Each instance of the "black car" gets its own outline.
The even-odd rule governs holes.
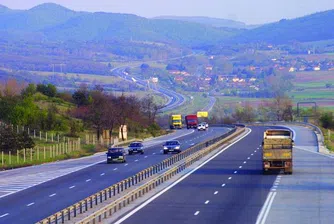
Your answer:
[[[144,154],[144,147],[142,143],[140,142],[133,142],[128,146],[129,150],[128,148],[129,155],[133,154],[134,153],[139,153]]]
[[[169,152],[175,152],[180,153],[181,151],[180,146],[181,148],[181,145],[179,141],[175,140],[170,140],[172,141],[166,141],[166,142],[163,146],[163,150],[164,154],[167,154]]]
[[[107,153],[107,163],[118,162],[126,163],[126,154],[125,149],[120,147],[115,147],[117,148],[109,148]]]

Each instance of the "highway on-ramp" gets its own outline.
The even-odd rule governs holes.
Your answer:
[[[145,151],[145,155],[135,155],[127,156],[127,164],[106,164],[106,155],[100,155],[93,157],[96,162],[90,166],[46,182],[12,194],[4,197],[0,198],[0,223],[34,223],[91,195],[122,180],[135,174],[140,171],[165,159],[172,155],[164,155],[161,151],[163,141],[171,139],[178,139],[181,143],[181,148],[185,149],[197,143],[219,136],[228,131],[228,128],[216,127],[204,132],[200,132],[192,130],[182,130],[173,135],[165,136],[154,140],[155,144],[151,142]],[[10,183],[11,185],[7,187],[15,190],[15,186],[23,185],[25,181],[29,182],[29,180],[18,176],[17,180]],[[13,176],[18,175],[19,171],[28,172],[35,167],[16,170]],[[39,176],[29,175],[34,180],[39,179]],[[54,171],[57,171],[57,163],[53,165]],[[182,137],[178,137],[182,133],[189,133]],[[51,167],[47,166],[47,171],[50,171]],[[60,167],[66,166],[62,162]],[[10,175],[5,173],[8,179]],[[2,190],[5,190],[3,186]]]
[[[252,132],[247,136],[221,153],[174,186],[153,200],[145,203],[119,219],[116,223],[145,223],[149,224],[180,223],[220,223],[261,224],[266,223],[270,224],[275,223],[313,223],[332,224],[334,219],[334,165],[332,157],[317,154],[317,142],[315,134],[309,129],[301,127],[292,127],[296,134],[294,154],[294,173],[290,175],[275,173],[271,175],[262,175],[262,169],[261,152],[260,147],[265,127],[252,127]]]

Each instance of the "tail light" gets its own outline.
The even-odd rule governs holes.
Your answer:
[[[264,166],[265,168],[269,168],[270,166],[270,162],[264,162]]]

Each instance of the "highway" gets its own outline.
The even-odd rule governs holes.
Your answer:
[[[315,135],[311,130],[301,127],[292,127],[296,133],[295,138],[296,146],[294,150],[294,173],[290,175],[284,175],[277,173],[270,175],[262,175],[262,167],[260,145],[262,140],[265,127],[252,127],[252,132],[246,137],[230,147],[171,188],[154,200],[146,202],[121,218],[116,223],[146,223],[150,224],[177,223],[232,223],[253,224],[276,223],[311,223],[332,224],[334,219],[334,162],[333,157],[317,154],[317,141]]]
[[[162,94],[168,98],[169,99],[166,105],[161,109],[160,108],[160,112],[166,112],[166,111],[174,109],[180,106],[185,102],[185,98],[183,95],[171,90],[158,86],[153,90],[155,91]],[[125,80],[130,82],[134,82],[138,85],[142,86],[147,87],[147,82],[138,78],[139,77],[134,78],[134,77],[125,73],[125,68],[121,67],[112,70],[113,74]]]
[[[58,170],[57,163],[46,165],[38,166],[35,178],[33,175],[35,167],[24,168],[15,170],[11,173],[6,171],[1,178],[2,183],[1,190],[6,192],[6,186],[8,190],[13,190],[24,185],[37,185],[22,189],[9,195],[0,198],[0,223],[34,223],[103,189],[134,174],[171,156],[171,154],[163,155],[161,151],[162,147],[162,142],[172,139],[178,139],[181,143],[181,148],[185,149],[197,143],[219,136],[228,131],[228,128],[211,128],[205,132],[200,132],[193,130],[181,130],[174,134],[158,138],[144,143],[147,147],[144,155],[132,155],[127,157],[127,164],[106,164],[106,158],[104,154],[101,154],[88,158],[88,160],[82,159],[59,163],[59,170],[64,169],[67,165],[71,167],[89,165],[85,168],[79,169],[68,174],[64,174],[55,179],[51,176],[49,181],[39,184],[38,179],[43,178],[48,175],[52,175],[51,170],[55,172]],[[14,176],[15,178],[10,179],[9,176]],[[29,176],[29,178],[24,178],[24,176]],[[6,185],[6,181],[10,182]],[[22,175],[19,175],[21,170]]]

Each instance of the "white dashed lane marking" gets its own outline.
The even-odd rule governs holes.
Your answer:
[[[7,213],[0,216],[0,218],[1,218],[5,217],[9,215],[9,213]]]
[[[234,174],[238,173],[236,172],[238,171],[234,171]]]
[[[106,173],[101,173],[100,176],[104,176],[105,174]]]
[[[138,159],[134,161],[136,162],[140,161],[138,160]]]
[[[239,166],[239,169],[243,168],[241,167],[243,166]]]
[[[216,191],[215,190],[214,195],[218,194],[218,191]]]
[[[119,168],[115,168],[113,170],[115,171]]]
[[[230,180],[233,178],[231,177],[227,178]]]
[[[35,204],[33,201],[32,203],[28,204],[27,207],[29,207]]]
[[[126,166],[128,166],[128,164],[123,165]]]
[[[208,200],[204,203],[207,204],[209,203],[209,200]]]
[[[69,189],[71,189],[75,188],[74,184],[73,186],[69,187]]]
[[[199,211],[197,211],[193,214],[196,216],[201,212]]]
[[[56,195],[56,193],[49,195],[49,197],[52,197]]]

